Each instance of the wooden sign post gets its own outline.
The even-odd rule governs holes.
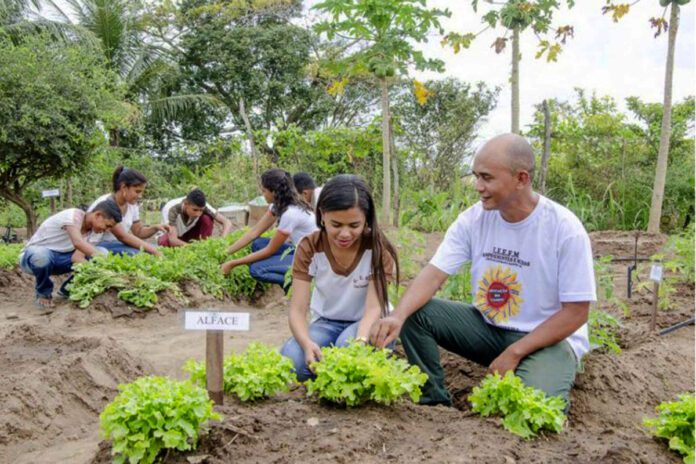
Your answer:
[[[223,356],[224,350],[223,331],[249,331],[249,313],[238,313],[211,311],[185,311],[185,330],[206,330],[206,387],[210,397],[216,405],[223,405]]]
[[[662,279],[662,272],[663,270],[661,264],[655,264],[651,266],[650,276],[650,280],[652,280],[654,284],[653,292],[653,296],[652,313],[650,325],[650,330],[654,331],[656,327],[656,319],[658,307],[659,299],[659,293],[660,283]]]
[[[50,198],[50,203],[51,213],[54,214],[56,210],[55,203],[55,198],[60,196],[60,190],[58,189],[52,189],[50,190],[46,190],[42,191],[42,197],[45,198]]]

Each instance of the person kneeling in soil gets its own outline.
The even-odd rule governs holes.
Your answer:
[[[71,273],[73,262],[107,252],[104,248],[95,246],[87,240],[91,233],[100,234],[111,229],[122,220],[120,209],[114,201],[106,200],[96,205],[92,211],[88,213],[76,208],[67,209],[46,219],[30,239],[19,255],[19,264],[23,271],[34,275],[35,279],[36,306],[47,314],[52,312],[53,303],[52,299],[53,283],[49,276]],[[70,279],[67,279],[58,291],[59,296],[64,297],[69,296],[66,287]]]
[[[200,189],[194,189],[185,197],[172,200],[165,204],[162,211],[164,221],[167,225],[167,233],[158,239],[159,246],[173,247],[183,246],[194,240],[202,240],[212,236],[215,221],[222,225],[222,236],[229,234],[232,229],[232,223],[207,203],[205,195]]]
[[[289,286],[285,281],[285,275],[292,263],[296,244],[305,236],[310,234],[316,230],[315,216],[309,204],[302,199],[295,188],[292,178],[288,172],[277,168],[265,171],[261,176],[262,194],[270,205],[267,211],[255,225],[227,249],[230,254],[235,253],[251,243],[251,253],[241,258],[227,261],[221,266],[223,274],[228,274],[236,266],[249,264],[249,271],[252,277],[259,281],[280,285],[286,292]],[[272,238],[260,237],[264,233],[277,223],[277,228]]]
[[[394,312],[373,325],[370,336],[373,345],[382,346],[393,341],[399,334],[409,361],[422,369],[428,376],[421,399],[422,404],[451,404],[451,397],[445,386],[438,346],[488,367],[488,372],[497,372],[501,375],[513,370],[527,385],[543,390],[549,396],[561,396],[569,405],[569,395],[580,359],[589,349],[587,323],[590,302],[596,300],[591,246],[588,235],[579,219],[568,209],[533,191],[534,153],[526,140],[518,135],[505,134],[488,141],[476,154],[473,165],[480,201],[462,213],[450,227],[433,258],[407,289]],[[432,298],[449,276],[455,274],[464,262],[471,262],[472,305]]]
[[[140,222],[140,218],[138,202],[141,198],[147,184],[145,176],[138,171],[122,166],[118,166],[112,176],[113,192],[100,197],[88,208],[88,212],[93,211],[97,204],[111,198],[120,208],[123,220],[109,231],[104,233],[96,245],[105,248],[115,254],[123,253],[133,255],[143,250],[153,255],[162,256],[161,252],[154,246],[144,241],[159,231],[167,232],[165,225],[145,226]]]
[[[345,346],[352,339],[366,343],[371,325],[382,315],[387,314],[388,302],[387,281],[392,279],[395,271],[398,279],[398,258],[394,248],[378,227],[374,203],[368,187],[361,178],[351,175],[339,175],[329,180],[323,189],[319,199],[316,219],[319,230],[302,239],[297,248],[293,265],[293,280],[289,316],[289,324],[293,336],[282,347],[281,354],[292,360],[298,380],[303,381],[312,377],[311,364],[321,358],[320,348],[328,345]],[[313,321],[307,326],[307,311],[311,308]],[[315,286],[310,298],[311,282],[314,278]]]

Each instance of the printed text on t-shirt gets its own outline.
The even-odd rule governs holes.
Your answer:
[[[493,246],[492,251],[483,253],[483,258],[492,261],[504,264],[515,265],[521,267],[527,267],[531,264],[527,261],[520,259],[520,251],[510,250]]]

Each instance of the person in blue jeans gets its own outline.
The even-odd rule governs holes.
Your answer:
[[[137,170],[118,165],[112,175],[112,193],[103,195],[96,199],[88,209],[89,213],[101,202],[108,199],[113,200],[118,206],[122,215],[122,221],[111,230],[102,234],[98,239],[97,245],[106,249],[115,254],[123,254],[134,255],[143,250],[148,253],[158,256],[162,256],[161,252],[154,246],[144,241],[159,231],[166,233],[168,229],[162,224],[150,226],[143,225],[140,219],[140,213],[138,204],[147,186],[147,178]]]
[[[291,359],[298,379],[303,381],[313,377],[312,364],[321,359],[321,348],[330,345],[345,346],[353,340],[366,343],[370,328],[380,317],[387,314],[389,308],[387,282],[395,276],[398,283],[398,260],[396,251],[378,227],[374,203],[369,188],[361,178],[351,175],[340,175],[328,180],[319,197],[316,215],[319,230],[302,239],[297,248],[292,268],[293,278],[289,317],[289,324],[293,336],[282,347],[281,354]],[[309,309],[312,315],[311,324],[306,323]],[[310,289],[314,280],[314,291]]]
[[[292,263],[295,245],[305,236],[316,230],[315,215],[310,205],[303,200],[295,188],[291,175],[286,171],[275,168],[264,172],[261,177],[262,194],[270,205],[268,210],[255,226],[248,231],[228,248],[228,252],[232,255],[252,242],[252,253],[238,259],[229,260],[222,265],[222,273],[227,274],[237,266],[248,264],[250,273],[256,280],[280,285],[286,291],[285,275]],[[274,225],[278,225],[272,237],[268,238],[260,236]]]
[[[20,254],[19,263],[22,270],[35,276],[36,282],[35,288],[36,298],[35,305],[46,314],[52,312],[53,305],[52,296],[54,286],[50,276],[71,273],[73,263],[98,254],[108,252],[103,248],[94,246],[88,239],[91,233],[99,234],[108,231],[122,220],[120,209],[114,201],[108,200],[100,203],[89,213],[76,208],[67,209],[50,217],[44,221],[28,242]],[[66,298],[69,279],[60,288],[59,295]]]

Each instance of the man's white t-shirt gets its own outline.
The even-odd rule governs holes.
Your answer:
[[[139,206],[136,204],[128,204],[125,213],[122,212],[122,220],[119,224],[126,233],[131,233],[131,229],[133,224],[140,221],[139,210]],[[101,234],[92,234],[95,240],[101,242],[120,242],[110,231],[108,231]],[[114,200],[112,194],[106,194],[101,196],[91,204],[87,211],[92,212],[97,205],[103,201],[110,199]]]
[[[58,213],[45,220],[27,243],[21,253],[31,246],[42,246],[54,251],[62,253],[73,252],[75,248],[66,230],[66,226],[73,226],[80,230],[83,224],[86,213],[78,208],[71,208]],[[93,242],[89,234],[83,234],[84,238],[90,237],[88,241]]]
[[[471,261],[471,280],[473,303],[489,324],[529,333],[562,308],[560,303],[595,301],[596,295],[591,245],[588,235],[579,219],[568,209],[540,195],[538,204],[530,215],[519,223],[506,222],[497,210],[485,211],[480,202],[463,212],[449,228],[443,241],[430,263],[450,275],[456,273],[462,264]],[[587,325],[585,324],[567,339],[579,360],[589,349]]]

